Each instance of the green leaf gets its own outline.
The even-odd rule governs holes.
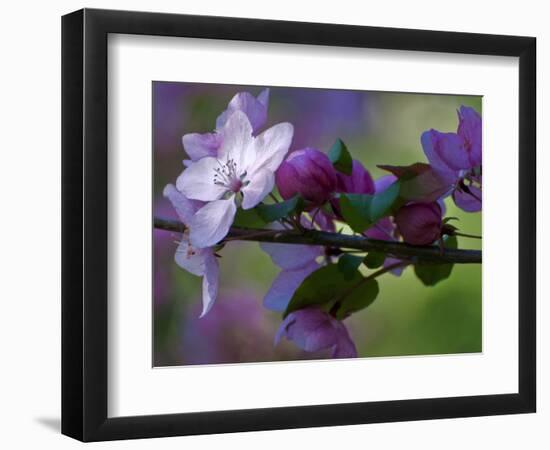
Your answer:
[[[372,304],[378,295],[379,293],[379,286],[377,280],[374,279],[361,283],[347,295],[346,295],[336,313],[336,318],[340,320],[345,318],[350,314],[356,312],[365,308]]]
[[[349,254],[344,254],[339,258],[338,263],[338,267],[344,275],[345,279],[352,279],[363,261],[363,257]]]
[[[339,171],[347,175],[351,175],[352,171],[352,158],[346,146],[342,140],[338,138],[329,151],[328,155],[335,168]]]
[[[384,191],[378,194],[373,195],[363,194],[342,194],[340,197],[340,206],[343,217],[353,230],[357,232],[363,232],[383,217],[390,213],[394,204],[398,200],[400,189],[400,183],[397,181],[390,186]]]
[[[415,273],[424,285],[429,286],[433,286],[446,279],[452,274],[453,264],[431,264],[419,263],[414,266]],[[448,236],[444,243],[445,248],[456,249],[458,245],[456,236]]]
[[[295,292],[287,307],[284,315],[285,317],[290,313],[308,306],[318,305],[324,307],[328,310],[336,300],[349,291],[363,279],[359,271],[355,271],[352,276],[347,278],[340,269],[337,264],[331,264],[321,268],[309,275]]]
[[[429,286],[433,286],[442,281],[448,278],[452,272],[453,264],[418,264],[414,266],[415,273],[424,285]]]
[[[386,254],[378,252],[374,252],[370,251],[366,256],[363,261],[366,266],[370,269],[374,269],[382,266],[383,265],[386,258]]]
[[[370,212],[370,216],[373,223],[377,222],[380,219],[389,213],[391,209],[398,197],[400,192],[400,182],[396,181],[385,190],[379,194],[375,194],[371,203]]]
[[[261,228],[265,226],[267,222],[261,218],[257,211],[253,209],[244,210],[240,208],[237,211],[233,225],[237,227],[246,228]]]
[[[260,217],[267,223],[273,222],[285,217],[294,212],[303,208],[303,200],[298,194],[290,199],[282,202],[270,204],[264,204],[258,205],[255,209]]]
[[[343,217],[349,226],[356,232],[360,233],[369,228],[372,224],[370,217],[369,211],[371,199],[372,196],[364,194],[344,194],[340,196],[340,208]]]

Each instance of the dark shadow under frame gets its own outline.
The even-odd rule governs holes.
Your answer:
[[[536,404],[536,123],[536,38],[524,37],[262,20],[84,9],[62,17],[62,433],[80,440],[92,441],[353,424],[535,412]],[[519,385],[517,393],[475,396],[274,408],[111,418],[107,418],[107,265],[107,37],[109,33],[169,36],[267,42],[508,56],[519,56],[519,324]]]

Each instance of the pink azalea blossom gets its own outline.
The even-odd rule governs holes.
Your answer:
[[[308,307],[289,314],[282,323],[275,337],[275,346],[279,343],[283,336],[292,341],[300,348],[306,351],[311,352],[327,349],[332,349],[332,358],[354,358],[358,356],[356,348],[344,324],[325,312],[314,307]]]
[[[253,133],[257,133],[260,128],[264,125],[267,119],[267,113],[269,102],[269,89],[265,89],[256,97],[247,92],[237,93],[229,103],[227,109],[220,114],[216,121],[216,128],[214,132],[206,133],[190,133],[183,136],[182,141],[183,146],[191,161],[184,161],[185,165],[190,165],[191,162],[196,161],[204,157],[209,156],[216,157],[219,149],[223,142],[224,134],[223,129],[229,117],[236,111],[241,111],[246,114],[252,127]]]
[[[218,293],[219,277],[219,264],[212,248],[195,248],[190,242],[188,229],[183,234],[175,255],[175,261],[180,267],[194,275],[202,277],[202,312],[200,317],[203,317],[211,308],[214,303]],[[181,222],[187,225],[191,223],[193,216],[200,207],[201,203],[188,199],[176,189],[173,185],[170,184],[165,187],[163,194],[172,204]]]
[[[433,129],[422,133],[421,140],[424,152],[432,168],[441,180],[450,186],[450,191],[457,206],[462,209],[469,212],[481,211],[482,205],[481,176],[482,154],[482,124],[480,115],[473,108],[463,106],[458,110],[459,125],[456,133],[443,133]]]
[[[189,166],[177,179],[176,188],[190,199],[203,201],[208,203],[195,213],[190,222],[190,241],[197,248],[209,247],[221,241],[227,234],[236,214],[238,200],[243,209],[251,209],[263,200],[274,188],[274,174],[289,149],[293,133],[293,126],[288,123],[279,123],[254,138],[252,126],[246,114],[237,110],[224,123],[223,131],[224,139],[216,157],[206,156]]]

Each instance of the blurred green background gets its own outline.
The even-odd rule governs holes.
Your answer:
[[[201,280],[179,268],[173,261],[179,235],[154,229],[154,366],[251,362],[326,358],[328,353],[305,353],[285,341],[274,348],[273,338],[280,323],[281,316],[262,307],[262,299],[279,270],[256,243],[231,243],[222,250],[220,291],[216,304],[204,318],[199,319],[201,299]],[[354,158],[360,160],[375,178],[385,174],[377,164],[405,165],[426,160],[420,144],[420,133],[431,128],[443,131],[456,131],[458,121],[456,111],[462,105],[472,106],[481,114],[481,97],[271,87],[267,127],[282,121],[289,121],[296,127],[291,151],[308,146],[327,152],[337,136],[343,140]],[[450,278],[433,287],[424,287],[409,267],[399,278],[389,274],[379,278],[380,293],[373,305],[345,320],[361,357],[481,352],[482,345],[481,265],[456,265]],[[265,87],[163,82],[153,82],[154,162],[154,211],[157,216],[176,218],[171,206],[162,196],[164,185],[174,182],[183,169],[181,161],[186,158],[181,142],[182,134],[214,130],[216,116],[223,111],[234,94],[245,90],[256,95]],[[461,219],[455,223],[463,232],[481,235],[481,213],[466,213],[455,207],[451,199],[446,199],[447,215]],[[459,238],[460,248],[481,249],[481,240]]]

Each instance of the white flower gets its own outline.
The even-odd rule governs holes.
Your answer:
[[[219,265],[213,248],[194,248],[189,241],[189,232],[187,229],[183,234],[175,255],[175,262],[182,268],[192,274],[203,278],[202,285],[202,300],[203,306],[201,316],[202,317],[209,311],[214,303],[218,293],[219,277]],[[165,197],[169,199],[183,224],[188,225],[198,208],[198,203],[188,199],[178,191],[172,184],[166,186],[163,193]]]
[[[284,158],[290,146],[294,129],[290,123],[279,123],[255,137],[249,120],[243,111],[235,111],[227,120],[223,127],[224,138],[217,157],[205,157],[193,163],[178,177],[176,187],[186,198],[208,202],[192,217],[190,225],[190,241],[197,248],[209,247],[221,241],[227,234],[233,222],[237,207],[237,199],[242,201],[241,205],[243,209],[253,208],[271,192],[274,186],[274,174]]]
[[[240,110],[246,114],[252,126],[255,135],[267,120],[267,113],[269,102],[269,89],[265,89],[256,97],[247,92],[242,92],[238,93],[232,98],[227,107],[218,117],[216,121],[216,129],[210,133],[191,133],[187,134],[182,137],[182,143],[186,152],[189,156],[191,160],[185,160],[183,165],[188,166],[195,161],[207,156],[216,156],[220,147],[223,142],[223,128],[228,119],[235,111]]]

